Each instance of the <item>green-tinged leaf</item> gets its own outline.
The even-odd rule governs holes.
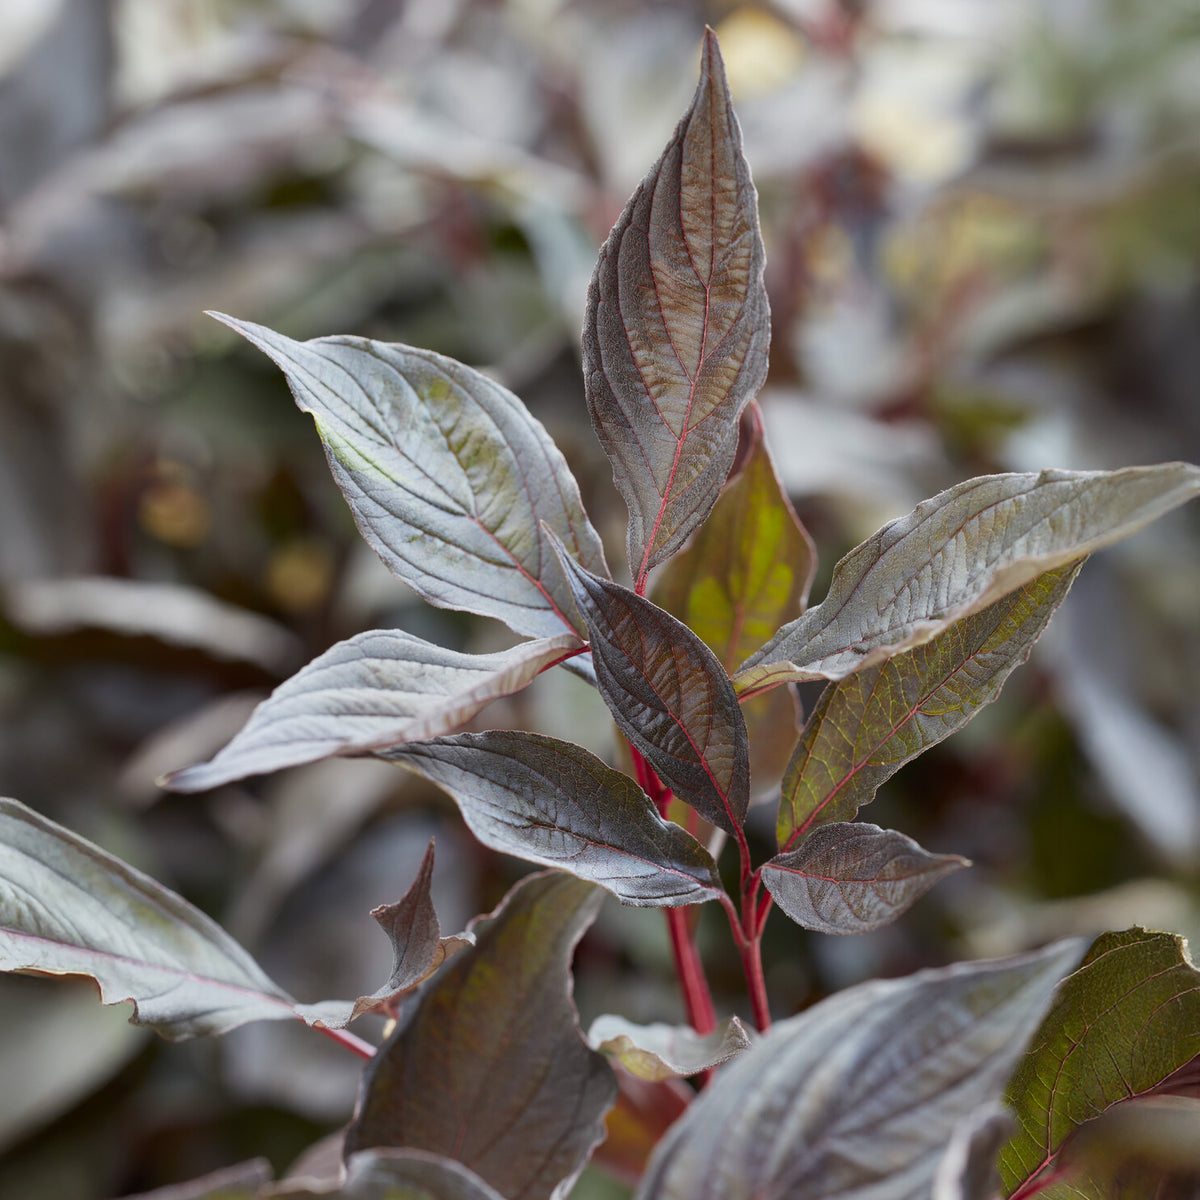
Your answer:
[[[562,558],[587,626],[597,686],[622,732],[680,798],[711,823],[738,837],[749,803],[749,751],[747,731],[732,684],[714,654],[691,630],[652,602],[628,589],[589,573],[567,558]]]
[[[981,611],[958,621],[931,641],[827,686],[812,712],[784,774],[777,826],[778,845],[791,849],[815,827],[832,821],[850,821],[861,807],[873,799],[879,786],[904,764],[964,725],[979,709],[995,699],[1008,675],[1028,657],[1033,645],[1067,593],[1082,564],[1074,562],[1038,577]]]
[[[124,1200],[256,1200],[262,1187],[273,1178],[269,1161],[260,1158],[220,1170],[190,1181],[124,1197]]]
[[[797,850],[781,854],[762,866],[762,882],[777,904],[794,921],[805,928],[832,934],[854,934],[876,929],[896,919],[941,878],[971,864],[960,856],[933,854],[902,833],[861,822],[828,824],[815,831]]]
[[[616,1015],[604,1015],[594,1019],[586,1039],[594,1048],[615,1059],[634,1076],[651,1082],[697,1074],[729,1060],[751,1047],[750,1036],[737,1017],[733,1017],[709,1034],[702,1037],[690,1028],[664,1024],[638,1025]]]
[[[1119,540],[1200,494],[1200,468],[1182,462],[1110,471],[1063,471],[987,476],[966,481],[918,505],[910,514],[889,524],[838,562],[825,600],[788,625],[744,664],[736,679],[740,693],[754,692],[787,680],[840,679],[933,638],[952,623],[983,608],[1041,575]]]
[[[987,1104],[966,1119],[955,1131],[936,1172],[932,1200],[995,1200],[1000,1194],[1001,1183],[996,1163],[999,1150],[1011,1133],[1014,1123],[1010,1112],[998,1104]]]
[[[472,924],[478,944],[453,959],[422,991],[417,1005],[368,1066],[358,1112],[347,1133],[347,1155],[362,1149],[397,1146],[443,1155],[462,1163],[508,1200],[537,1200],[564,1196],[603,1133],[603,1115],[616,1099],[616,1081],[604,1057],[584,1045],[571,997],[570,961],[575,945],[597,912],[602,892],[561,872],[529,876],[515,886],[495,913]]]
[[[581,644],[572,633],[525,643],[499,653],[475,655],[448,650],[401,631],[370,631],[336,644],[279,687],[254,712],[247,724],[213,760],[174,772],[163,783],[174,791],[200,791],[250,775],[336,756],[360,755],[396,744],[440,736],[464,724],[491,701],[524,688],[538,673],[577,650]]]
[[[285,373],[299,407],[314,416],[334,478],[343,491],[362,535],[393,573],[433,604],[497,617],[519,632],[537,637],[558,635],[576,623],[569,593],[541,524],[548,526],[587,568],[607,575],[600,539],[584,514],[575,480],[544,428],[509,390],[471,368],[430,351],[351,337],[328,337],[300,343],[258,325],[213,313],[271,357]]]
[[[1200,974],[1190,961],[1183,938],[1136,928],[1103,935],[1093,944],[1079,969],[1067,979],[1010,1084],[1007,1099],[1017,1115],[1018,1131],[1002,1152],[1000,1163],[1007,1194],[1013,1194],[1034,1179],[1051,1174],[1060,1149],[1075,1130],[1114,1105],[1149,1092],[1200,1054]]]
[[[1014,1064],[1050,1002],[1055,983],[1078,959],[1078,946],[1068,943],[1007,960],[959,965],[850,988],[771,1028],[748,1052],[723,1069],[660,1143],[637,1195],[640,1200],[749,1200],[763,1196],[792,1200],[928,1200],[938,1167],[958,1126],[982,1106],[999,1098]]]
[[[464,734],[411,745],[382,755],[432,781],[453,796],[474,836],[493,849],[565,871],[606,888],[624,902],[635,905],[670,906],[698,903],[718,896],[721,886],[713,858],[688,832],[660,818],[649,798],[633,781],[574,743],[520,731],[492,731],[480,734]]]
[[[765,257],[758,226],[756,193],[745,161],[716,37],[708,30],[702,47],[699,90],[664,152],[638,188],[602,248],[589,290],[583,337],[585,388],[593,425],[613,464],[614,480],[629,508],[628,552],[632,571],[640,586],[650,569],[670,556],[707,517],[734,461],[739,413],[766,379],[770,312],[763,279]]]
[[[398,1001],[424,981],[448,959],[473,944],[470,935],[440,936],[440,925],[433,906],[431,892],[434,862],[434,845],[432,840],[424,855],[415,880],[401,902],[376,908],[371,914],[390,939],[393,949],[393,968],[388,981],[378,990],[353,1002],[331,1001],[300,1007],[307,1020],[319,1019],[321,1024],[334,1028],[342,1028],[368,1011],[393,1009]]]
[[[708,521],[698,530],[687,548],[668,562],[656,578],[651,598],[695,632],[730,672],[784,623],[804,609],[816,564],[815,548],[780,482],[764,439],[761,414],[753,402],[743,416],[746,461],[722,491]],[[795,697],[789,689],[775,689],[744,701],[742,708],[750,739],[752,780],[757,795],[776,785],[785,765],[797,725]]]
[[[417,1150],[385,1149],[362,1152],[354,1155],[346,1163],[346,1179],[342,1184],[314,1185],[301,1183],[278,1185],[263,1192],[261,1200],[423,1200],[505,1200],[495,1190],[462,1164],[439,1155]]]

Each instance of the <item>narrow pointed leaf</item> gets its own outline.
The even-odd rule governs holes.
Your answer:
[[[625,1069],[638,1078],[652,1082],[699,1074],[735,1057],[751,1047],[750,1036],[737,1017],[732,1017],[708,1035],[702,1036],[690,1028],[664,1024],[638,1025],[616,1015],[604,1015],[594,1019],[586,1038],[592,1047],[617,1060]]]
[[[960,728],[981,708],[996,698],[1009,674],[1026,659],[1038,637],[1068,591],[1082,564],[1073,563],[1042,575],[979,612],[958,621],[929,642],[828,685],[813,710],[784,774],[777,828],[779,846],[793,849],[813,828],[829,822],[851,820],[860,807],[870,802],[881,784],[907,762]]]
[[[1018,1131],[1001,1153],[1000,1164],[1007,1195],[1051,1171],[1057,1154],[1076,1129],[1118,1103],[1148,1093],[1200,1053],[1200,975],[1188,956],[1186,942],[1180,936],[1136,929],[1104,934],[1093,944],[1079,969],[1067,979],[1010,1084],[1007,1097],[1017,1116]]]
[[[853,934],[876,929],[896,919],[940,879],[971,864],[960,856],[932,854],[906,835],[864,822],[827,824],[814,832],[798,849],[778,856],[762,866],[762,882],[777,904],[791,919],[805,928],[832,934]]]
[[[455,799],[469,828],[487,847],[537,863],[557,868],[606,888],[627,904],[653,906],[695,904],[716,897],[721,886],[714,861],[705,849],[683,829],[660,818],[648,796],[631,780],[576,744],[526,732],[495,731],[442,738],[387,752],[383,756],[433,781]]]
[[[393,573],[433,604],[497,617],[522,634],[551,637],[575,626],[570,596],[540,523],[546,524],[589,569],[607,575],[601,543],[582,508],[578,488],[562,456],[542,426],[512,393],[479,372],[431,351],[351,337],[328,337],[299,343],[259,325],[213,313],[265,353],[285,372],[298,406],[314,416],[333,476],[344,493],[362,535]]]
[[[446,649],[402,631],[370,631],[336,644],[275,690],[254,712],[247,724],[213,760],[174,772],[163,781],[172,790],[186,792],[205,790],[236,779],[335,756],[360,755],[396,744],[439,736],[460,727],[493,700],[522,689],[541,671],[578,649],[582,645],[572,633],[530,642],[494,654],[472,655]]]
[[[1110,545],[1200,494],[1200,468],[1182,462],[1112,471],[1062,471],[988,476],[966,481],[918,505],[910,514],[889,524],[838,562],[825,600],[782,629],[767,645],[750,657],[736,676],[739,693],[753,692],[787,680],[839,679],[930,640],[956,620],[979,610],[1044,573]]]
[[[440,936],[440,925],[432,903],[431,890],[434,862],[434,845],[431,840],[412,886],[400,902],[375,909],[371,914],[390,939],[393,949],[393,968],[388,981],[374,993],[359,997],[355,1002],[329,1001],[317,1005],[300,1006],[306,1017],[319,1018],[321,1024],[334,1028],[342,1028],[368,1011],[393,1008],[398,1000],[413,990],[448,959],[473,943],[468,935],[458,935],[444,938]]]
[[[629,509],[628,551],[631,568],[640,588],[649,569],[668,558],[708,516],[735,457],[739,413],[766,379],[770,311],[762,278],[765,258],[757,218],[757,197],[744,156],[715,34],[708,30],[702,46],[699,89],[661,157],[637,189],[602,248],[589,291],[583,338],[586,395],[593,425],[613,464],[614,480]]]
[[[681,799],[711,823],[738,837],[749,803],[749,748],[747,731],[732,684],[712,651],[686,626],[647,599],[615,583],[590,574],[564,556],[563,560],[587,626],[598,688],[623,733]]]
[[[327,1186],[299,1183],[278,1185],[265,1191],[260,1200],[505,1200],[495,1190],[462,1164],[439,1155],[417,1150],[389,1149],[359,1152],[347,1161],[345,1183]]]
[[[638,1200],[746,1200],[767,1196],[801,1200],[928,1200],[939,1164],[958,1126],[980,1107],[999,1098],[1014,1064],[1050,1002],[1055,983],[1079,958],[1075,944],[1060,944],[1036,953],[1002,961],[966,964],[851,988],[774,1027],[701,1093],[660,1144],[638,1192]]]
[[[764,439],[761,415],[756,404],[750,404],[741,422],[748,445],[744,464],[722,491],[708,521],[698,530],[688,546],[665,565],[655,582],[651,598],[701,637],[729,673],[783,624],[804,609],[816,564],[815,548],[780,482]],[[775,689],[742,703],[751,746],[751,775],[757,795],[778,784],[797,726],[795,699],[788,689]]]
[[[570,960],[576,943],[596,915],[602,892],[563,873],[551,872],[528,877],[515,886],[494,914],[471,925],[478,944],[453,959],[426,987],[411,1015],[368,1065],[359,1110],[347,1133],[346,1155],[368,1148],[398,1146],[439,1154],[462,1163],[508,1200],[542,1200],[564,1196],[603,1134],[603,1115],[616,1099],[616,1082],[605,1058],[584,1044],[571,998]]]

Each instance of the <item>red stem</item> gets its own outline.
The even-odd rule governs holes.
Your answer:
[[[313,1025],[314,1029],[352,1052],[362,1059],[369,1060],[376,1054],[377,1047],[346,1030],[330,1028],[322,1025]]]
[[[757,936],[740,947],[743,967],[750,995],[755,1026],[761,1032],[765,1032],[770,1028],[771,1018],[767,998],[761,959],[761,939]]]
[[[702,1036],[712,1032],[717,1026],[715,1011],[708,983],[695,944],[688,927],[687,909],[682,907],[664,909],[687,1016],[694,1030]]]

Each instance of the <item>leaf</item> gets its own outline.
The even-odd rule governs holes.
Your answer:
[[[450,958],[473,944],[468,934],[442,938],[431,895],[434,861],[434,844],[431,840],[420,865],[417,876],[403,899],[397,903],[376,908],[371,914],[393,943],[393,968],[388,981],[378,990],[353,1002],[330,1001],[301,1008],[315,1015],[319,1012],[321,1024],[333,1028],[342,1028],[365,1013],[379,1009],[392,1010],[398,1000],[413,990]]]
[[[985,1105],[965,1119],[955,1131],[936,1172],[932,1200],[994,1200],[1000,1193],[1000,1180],[996,1165],[999,1150],[1011,1133],[1014,1123],[1010,1112],[998,1103]]]
[[[716,657],[691,630],[649,600],[613,582],[599,578],[562,557],[587,626],[597,686],[622,732],[680,798],[709,822],[740,838],[749,800],[749,752],[747,731],[733,687]]]
[[[171,773],[163,785],[181,792],[200,791],[247,776],[336,756],[358,755],[400,743],[439,736],[462,725],[493,700],[524,688],[537,674],[581,646],[572,633],[525,643],[502,652],[475,656],[446,649],[402,631],[370,631],[336,644],[283,684],[256,708],[248,723],[213,760]]]
[[[411,1014],[368,1065],[359,1110],[347,1133],[347,1155],[371,1147],[399,1146],[443,1155],[462,1163],[508,1200],[535,1200],[564,1196],[603,1133],[603,1115],[616,1098],[616,1082],[605,1058],[584,1045],[572,1001],[569,965],[574,946],[596,915],[602,892],[557,871],[526,877],[513,888],[494,914],[471,925],[478,944],[453,959],[423,990]]]
[[[1000,1155],[1001,1171],[1008,1195],[1050,1170],[1063,1143],[1079,1127],[1117,1103],[1145,1094],[1200,1053],[1200,975],[1188,957],[1183,937],[1137,929],[1104,934],[1095,941],[1079,969],[1068,978],[1009,1085],[1008,1100],[1017,1115],[1018,1131]]]
[[[640,591],[650,569],[670,556],[707,517],[735,459],[738,415],[766,379],[770,312],[763,280],[765,256],[758,227],[756,194],[745,159],[716,37],[709,29],[704,37],[698,91],[662,155],[637,189],[602,247],[589,290],[583,337],[585,389],[593,426],[612,462],[615,483],[629,510],[628,555]]]
[[[798,849],[778,856],[761,867],[762,883],[782,910],[804,928],[832,934],[853,934],[876,929],[896,919],[940,879],[971,864],[960,856],[931,854],[904,834],[862,822],[825,824],[806,839]]]
[[[987,476],[969,480],[921,503],[908,515],[887,525],[837,563],[826,600],[783,628],[739,670],[734,682],[743,696],[788,680],[840,679],[936,637],[952,623],[983,608],[1041,575],[1122,539],[1200,493],[1200,468],[1182,462],[1110,471],[1061,471]]]
[[[732,1017],[708,1035],[702,1036],[690,1028],[664,1024],[638,1025],[616,1015],[602,1015],[593,1021],[587,1035],[588,1043],[600,1052],[617,1059],[624,1068],[638,1078],[652,1082],[698,1074],[730,1060],[751,1046],[750,1036],[737,1017]]]
[[[345,1184],[323,1187],[303,1184],[279,1185],[263,1193],[263,1200],[304,1200],[321,1197],[331,1200],[504,1200],[501,1196],[476,1175],[461,1164],[442,1156],[417,1150],[392,1148],[361,1152],[348,1159]]]
[[[871,1200],[927,1200],[939,1163],[958,1125],[981,1106],[997,1099],[1014,1064],[1050,1002],[1055,982],[1079,958],[1076,944],[1061,943],[1041,951],[1001,961],[964,964],[850,988],[771,1028],[748,1052],[723,1069],[660,1143],[638,1192],[639,1200],[749,1200],[753,1197],[786,1197],[790,1200],[841,1200],[870,1196]]]
[[[666,564],[655,580],[651,598],[697,634],[730,672],[793,615],[803,610],[816,566],[815,548],[780,482],[764,439],[761,412],[753,402],[742,417],[746,460],[721,493],[708,521],[698,530],[689,545]],[[746,700],[742,706],[751,745],[751,777],[758,794],[778,781],[787,760],[787,747],[796,733],[795,697],[786,690],[775,690]]]
[[[124,1200],[255,1200],[260,1188],[272,1179],[271,1164],[262,1157],[230,1167],[224,1168],[193,1180],[124,1197]]]
[[[714,861],[705,849],[683,829],[662,819],[647,796],[633,781],[574,743],[520,731],[492,731],[480,734],[464,734],[416,744],[382,755],[436,783],[454,798],[473,834],[489,848],[561,870],[604,887],[627,904],[660,906],[694,904],[716,897],[722,889]]]
[[[873,798],[879,786],[907,762],[960,728],[982,707],[995,700],[1009,674],[1024,661],[1049,620],[1066,595],[1082,564],[1076,562],[1040,576],[981,611],[958,621],[929,642],[827,686],[810,717],[784,774],[777,826],[778,845],[790,850],[815,827],[833,821],[848,821]]]
[[[431,351],[351,337],[329,337],[299,343],[259,325],[213,313],[274,360],[285,373],[299,407],[314,416],[331,470],[365,539],[394,574],[432,604],[498,617],[518,632],[536,637],[552,636],[576,627],[577,618],[541,523],[545,523],[588,568],[607,575],[601,543],[582,508],[576,481],[543,427],[511,392],[479,372]]]

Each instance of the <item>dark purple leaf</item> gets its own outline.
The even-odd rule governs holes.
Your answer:
[[[779,907],[793,920],[805,928],[832,934],[851,934],[869,931],[893,921],[944,876],[971,864],[960,856],[932,854],[903,834],[864,822],[826,824],[813,832],[796,850],[781,854],[762,866],[762,882]]]
[[[497,1192],[462,1164],[439,1155],[417,1150],[384,1149],[361,1152],[352,1156],[346,1164],[345,1183],[329,1185],[300,1181],[293,1184],[282,1184],[268,1190],[261,1200],[505,1200]]]
[[[563,562],[588,629],[597,686],[622,732],[678,796],[709,822],[739,837],[748,806],[750,781],[748,736],[735,691],[716,656],[691,630],[655,604],[631,590],[589,573],[564,555]]]
[[[495,731],[442,738],[387,752],[382,756],[417,772],[446,790],[457,802],[471,831],[490,848],[558,869],[603,886],[627,904],[669,906],[698,903],[716,897],[721,886],[712,857],[689,833],[660,817],[649,798],[633,781],[574,743],[525,732]]]
[[[738,415],[766,379],[770,311],[762,278],[765,258],[758,226],[756,194],[745,159],[716,38],[710,29],[704,37],[698,92],[660,159],[639,186],[603,246],[590,286],[583,338],[585,388],[593,425],[611,460],[615,482],[629,508],[628,557],[640,590],[650,569],[673,553],[707,517],[732,465],[736,451]]]
[[[327,337],[300,343],[258,325],[213,313],[261,349],[284,370],[299,407],[314,416],[331,470],[363,535],[393,573],[433,604],[497,617],[522,634],[548,637],[576,627],[570,595],[540,522],[551,529],[588,568],[607,575],[601,543],[582,508],[576,484],[559,450],[515,395],[479,372],[431,351],[351,337]]]
[[[568,875],[549,871],[518,882],[495,913],[472,924],[478,944],[454,958],[421,992],[418,1004],[368,1066],[359,1110],[347,1133],[347,1155],[363,1149],[392,1146],[431,1152],[462,1163],[508,1200],[543,1200],[564,1195],[603,1134],[603,1116],[616,1099],[616,1081],[604,1057],[584,1045],[571,997],[570,959],[577,942],[596,914],[603,892]]]

